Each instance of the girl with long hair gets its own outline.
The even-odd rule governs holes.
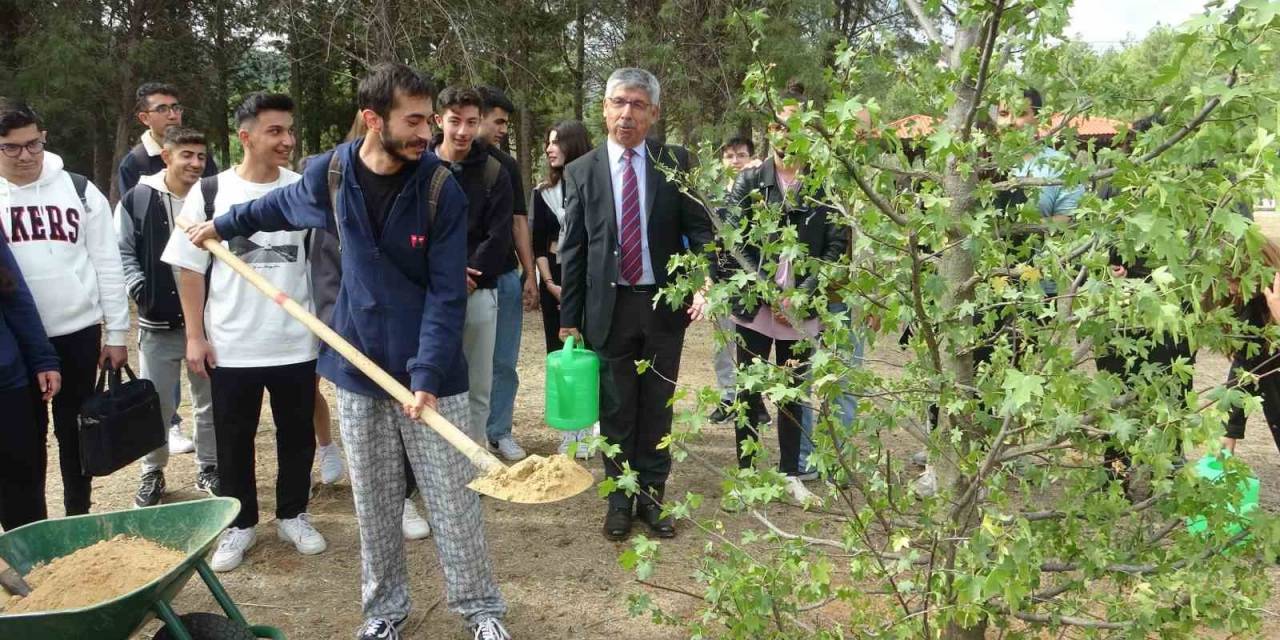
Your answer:
[[[533,249],[539,277],[540,303],[544,326],[544,335],[548,353],[560,349],[563,345],[558,336],[560,325],[560,298],[561,268],[558,258],[561,233],[564,225],[564,205],[563,172],[566,165],[590,151],[592,147],[589,133],[582,122],[574,120],[566,120],[558,123],[549,131],[544,151],[548,166],[547,179],[535,188],[530,200],[533,204],[531,221]],[[560,448],[561,453],[567,452],[569,445],[587,434],[587,430],[576,432],[566,432]],[[586,458],[588,448],[579,447],[576,455],[581,458]]]

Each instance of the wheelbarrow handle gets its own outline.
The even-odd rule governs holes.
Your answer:
[[[350,362],[396,400],[404,404],[415,403],[415,394],[329,327],[218,242],[211,239],[203,242],[203,247],[264,294]],[[418,418],[461,452],[484,474],[505,465],[432,408],[424,407]],[[191,226],[191,222],[178,216],[174,224],[184,232]]]

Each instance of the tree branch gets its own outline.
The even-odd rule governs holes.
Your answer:
[[[948,48],[941,36],[939,26],[927,16],[919,0],[904,0],[907,7],[925,34],[929,41],[942,47],[944,51]]]

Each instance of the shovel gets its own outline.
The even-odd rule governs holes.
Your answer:
[[[0,557],[0,586],[11,594],[16,596],[25,597],[30,595],[31,591],[29,586],[18,572],[8,565],[4,559]]]
[[[550,459],[532,455],[511,469],[430,407],[424,407],[418,418],[466,456],[481,474],[468,488],[503,501],[530,504],[556,502],[582,493],[594,483],[591,473],[563,456]],[[415,400],[412,392],[316,317],[273,285],[219,242],[207,239],[202,246],[282,308],[350,362],[400,403],[411,403]],[[174,223],[184,232],[192,224],[179,216]],[[540,473],[539,468],[544,466],[551,473]]]

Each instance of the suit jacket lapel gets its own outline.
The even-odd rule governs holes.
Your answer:
[[[652,221],[657,189],[664,179],[656,167],[657,155],[663,148],[653,145],[646,145],[646,189],[644,207],[646,220]]]
[[[611,170],[607,146],[601,145],[597,150],[597,160],[595,164],[595,178],[598,188],[598,196],[602,201],[601,208],[607,215],[607,224],[615,243],[618,235],[617,220],[617,213],[615,208]]]

